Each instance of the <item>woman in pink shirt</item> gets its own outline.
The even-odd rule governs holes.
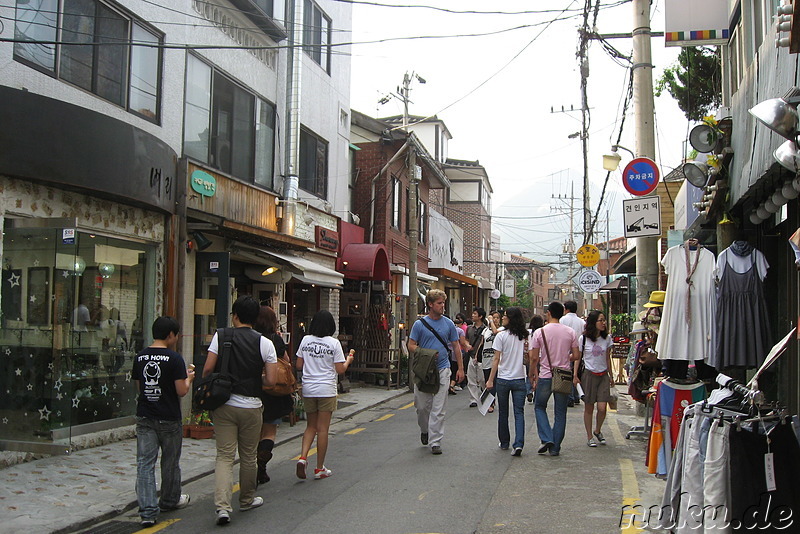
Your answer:
[[[565,433],[568,395],[552,392],[552,378],[551,367],[570,369],[570,361],[577,361],[580,357],[575,333],[570,327],[558,323],[565,310],[560,302],[550,302],[545,313],[546,325],[534,332],[531,343],[530,378],[535,390],[535,413],[539,437],[542,444],[537,452],[543,455],[548,453],[552,456],[558,456]],[[554,422],[551,426],[547,412],[547,407],[551,394],[554,398]]]

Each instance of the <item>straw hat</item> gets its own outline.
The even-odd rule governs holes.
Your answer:
[[[632,330],[629,333],[630,335],[646,333],[649,331],[642,323],[643,322],[636,321],[638,322],[634,322]]]
[[[651,291],[649,302],[644,305],[645,308],[662,307],[664,304],[666,292],[664,291]]]

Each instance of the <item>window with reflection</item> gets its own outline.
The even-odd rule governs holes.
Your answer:
[[[135,354],[151,342],[150,326],[155,318],[155,246],[77,232],[70,239],[58,228],[28,228],[22,219],[5,219],[4,230],[0,332],[0,440],[35,442],[51,442],[90,430],[93,424],[135,415],[135,393],[130,374]]]

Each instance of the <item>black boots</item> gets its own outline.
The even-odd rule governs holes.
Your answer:
[[[257,453],[257,484],[263,484],[269,482],[270,478],[267,473],[266,466],[273,455],[272,450],[274,446],[274,440],[264,439],[259,442]]]

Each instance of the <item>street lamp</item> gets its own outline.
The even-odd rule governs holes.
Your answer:
[[[611,154],[603,155],[603,168],[608,171],[614,171],[618,169],[621,157],[618,153],[618,149],[622,149],[630,153],[635,158],[635,154],[631,150],[619,145],[614,144],[611,148]]]

